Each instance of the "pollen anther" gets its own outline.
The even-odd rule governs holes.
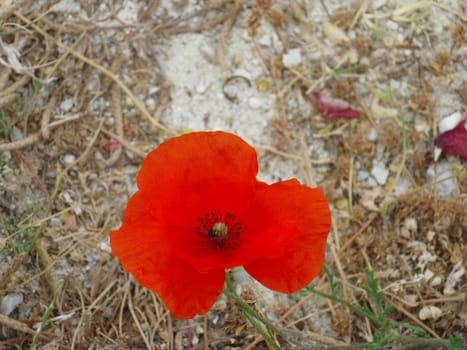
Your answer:
[[[230,212],[224,212],[217,210],[207,213],[203,216],[198,217],[198,221],[199,225],[195,227],[196,233],[203,239],[199,240],[202,244],[215,249],[230,249],[238,246],[240,236],[243,231],[241,223],[236,217],[235,215]]]
[[[213,226],[211,230],[209,230],[209,234],[211,238],[218,240],[223,240],[229,237],[229,232],[228,228],[226,224],[222,222],[218,222],[213,225]]]

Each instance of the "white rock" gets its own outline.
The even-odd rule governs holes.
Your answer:
[[[145,101],[145,103],[147,107],[152,109],[153,108],[156,106],[156,100],[153,98],[147,98]]]
[[[58,217],[53,217],[50,219],[50,223],[51,227],[59,227],[63,224],[62,220]]]
[[[420,310],[419,314],[419,318],[422,320],[431,319],[435,319],[439,318],[442,314],[442,310],[435,306],[429,305],[430,306],[425,306]]]
[[[71,203],[73,201],[71,196],[68,192],[64,192],[63,195],[64,200],[68,203]]]
[[[378,134],[375,128],[371,128],[368,133],[367,136],[367,140],[371,142],[374,142],[378,140]]]
[[[155,94],[160,90],[160,86],[156,85],[149,85],[148,88],[148,94],[151,95]]]
[[[23,302],[23,294],[19,293],[10,293],[6,295],[5,295],[2,300],[0,306],[0,314],[6,315],[7,316],[11,314],[17,306]]]
[[[77,13],[79,12],[81,8],[79,3],[72,0],[63,0],[57,3],[49,9],[49,12],[56,12],[73,13]]]
[[[456,291],[455,286],[461,281],[465,274],[465,270],[463,266],[461,260],[454,265],[452,270],[448,277],[444,286],[443,294],[446,295],[452,295],[456,293]]]
[[[416,232],[418,229],[418,224],[415,218],[411,217],[407,218],[406,218],[404,222],[404,227],[410,231],[411,232]]]
[[[74,104],[74,99],[71,97],[64,99],[62,103],[60,105],[61,110],[65,112],[67,112],[71,110]]]
[[[99,248],[102,250],[110,253],[111,252],[111,248],[109,243],[109,239],[106,239],[106,240],[99,243]]]
[[[357,181],[359,182],[365,180],[369,177],[369,173],[366,171],[358,171],[357,176]]]
[[[12,138],[14,141],[21,140],[25,137],[24,136],[21,130],[15,126],[13,126],[12,131]]]
[[[459,123],[463,118],[461,112],[456,112],[444,118],[438,123],[439,134],[440,133],[442,133],[446,131],[454,129]]]
[[[437,286],[441,284],[442,280],[440,276],[435,276],[430,283],[431,286]]]
[[[123,1],[123,6],[117,15],[118,19],[124,22],[131,23],[137,21],[138,13],[140,5],[136,2],[127,1]]]
[[[75,155],[71,154],[67,154],[64,156],[64,160],[67,165],[68,163],[68,165],[73,163],[76,159]]]
[[[378,164],[374,166],[371,172],[371,174],[377,182],[378,184],[383,185],[385,184],[389,175],[389,171],[384,167]]]
[[[303,61],[302,60],[300,49],[296,48],[295,49],[291,49],[286,52],[283,56],[282,58],[282,62],[285,67],[290,68],[299,64]]]
[[[269,47],[271,46],[272,42],[272,40],[270,36],[265,34],[266,35],[261,36],[258,40],[258,44],[262,46]]]
[[[77,206],[73,208],[74,213],[77,215],[81,215],[82,213],[83,212],[81,207]]]
[[[390,20],[386,22],[386,27],[391,30],[397,30],[399,27],[398,23],[397,23],[393,21]]]
[[[205,93],[208,88],[208,85],[204,83],[198,83],[200,84],[196,85],[195,89],[198,94],[202,94]]]

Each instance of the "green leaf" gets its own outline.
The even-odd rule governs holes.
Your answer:
[[[372,93],[380,99],[389,104],[393,106],[396,105],[396,104],[391,91],[390,90],[389,85],[386,92],[377,88],[370,89]]]
[[[0,112],[0,137],[5,138],[7,138],[9,135],[11,131],[11,128],[10,128],[5,115],[1,110]]]
[[[36,91],[40,91],[42,89],[43,85],[41,81],[37,79],[32,79],[32,83],[34,88],[35,88]]]
[[[448,340],[448,349],[451,350],[460,350],[465,349],[466,344],[465,343],[464,339],[460,337],[450,337]]]
[[[387,214],[388,208],[390,204],[390,203],[395,199],[389,196],[381,203],[380,208],[380,212],[382,216],[386,216]]]
[[[335,281],[332,273],[327,265],[324,265],[323,267],[324,269],[330,285],[332,295],[338,296],[340,291],[340,285],[336,282]]]

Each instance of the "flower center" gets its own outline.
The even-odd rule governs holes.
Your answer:
[[[223,240],[227,238],[229,233],[228,228],[226,224],[222,222],[218,222],[213,225],[212,229],[208,232],[210,236],[211,237],[216,240]]]
[[[203,217],[198,217],[199,226],[195,228],[197,234],[202,237],[205,245],[207,239],[207,243],[216,249],[230,247],[237,247],[239,237],[243,230],[241,224],[232,213],[228,212],[224,214],[220,211],[212,211],[214,212],[209,212]]]

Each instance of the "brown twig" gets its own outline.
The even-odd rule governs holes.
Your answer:
[[[221,30],[218,43],[216,53],[217,51],[217,59],[220,66],[223,70],[227,70],[228,66],[225,59],[225,48],[229,33],[230,33],[235,22],[237,18],[243,7],[244,0],[241,0],[234,3],[231,10],[229,11],[229,15],[226,20]]]
[[[0,144],[0,152],[4,152],[8,151],[17,150],[28,146],[33,144],[37,142],[41,139],[41,131],[33,134],[29,135],[23,139],[7,143]],[[55,128],[66,122],[74,121],[80,118],[81,116],[80,114],[76,114],[65,119],[56,121],[49,124],[47,128],[51,129]]]

